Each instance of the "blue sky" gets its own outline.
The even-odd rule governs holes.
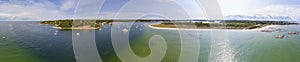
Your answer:
[[[79,19],[83,18],[87,18],[87,19],[96,17],[102,19],[110,19],[115,18],[116,15],[120,14],[118,11],[126,9],[127,12],[123,12],[124,17],[134,16],[143,13],[148,13],[152,11],[157,11],[163,13],[169,12],[173,13],[174,17],[178,17],[178,19],[205,19],[205,15],[203,12],[203,7],[199,6],[194,0],[150,0],[152,1],[146,0],[106,0],[103,5],[99,6],[100,2],[95,2],[95,0],[80,0],[82,1],[76,0],[0,0],[0,21],[33,21],[47,20],[64,19],[77,18]],[[300,0],[218,0],[224,16],[233,15],[254,15],[258,14],[262,15],[283,16],[289,16],[295,19],[300,19]],[[85,9],[89,9],[91,10],[81,12],[83,13],[77,13]],[[123,7],[127,5],[128,6],[132,5],[134,7],[130,8]],[[185,13],[189,15],[189,17],[184,18]],[[184,11],[176,10],[178,9],[184,9]],[[143,9],[136,9],[135,7],[139,8],[145,8]],[[130,11],[131,10],[139,10],[141,11]],[[132,1],[139,1],[137,3]],[[82,14],[89,14],[87,15],[80,15]],[[100,8],[94,8],[98,6]],[[152,8],[156,6],[158,8]],[[177,5],[181,8],[175,6]]]

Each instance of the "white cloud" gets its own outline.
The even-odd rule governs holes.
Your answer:
[[[226,9],[228,10],[223,10],[223,14],[226,16],[231,15],[244,15],[248,16],[259,15],[263,15],[278,16],[288,16],[293,18],[294,19],[300,18],[300,6],[294,5],[269,5],[271,6],[267,6],[263,8],[257,9],[250,9],[246,11],[247,10],[242,10],[236,9],[232,10]]]
[[[65,18],[69,18],[67,17],[71,16],[57,8],[55,4],[51,2],[47,1],[38,2],[34,2],[30,0],[26,0],[28,1],[22,1],[28,3],[22,3],[21,1],[17,1],[20,3],[16,3],[16,1],[12,2],[4,3],[5,4],[0,4],[0,16],[1,18],[6,20],[7,21],[14,21],[19,20],[17,21],[34,20],[46,20],[50,19]]]
[[[101,8],[96,8],[99,7],[101,3],[100,0],[91,0],[87,1],[85,0],[81,0],[81,2],[79,2],[78,7],[75,9],[78,0],[62,0],[58,2],[51,2],[48,0],[34,1],[36,0],[11,0],[13,1],[2,3],[0,3],[0,20],[5,20],[10,21],[8,20],[15,21],[17,20],[20,21],[30,20],[28,21],[35,20],[40,20],[59,19],[63,19],[76,17],[77,18],[95,18],[96,15],[99,15],[97,11]],[[136,3],[132,6],[142,7],[140,11],[134,11],[130,12],[130,11],[123,13],[122,17],[127,17],[134,16],[138,14],[143,14],[150,11],[151,12],[158,12],[171,14],[175,17],[179,19],[187,19],[187,16],[182,17],[184,16],[181,14],[186,14],[186,13],[190,14],[192,18],[198,18],[203,15],[199,15],[201,11],[197,11],[202,9],[193,10],[197,8],[192,6],[196,3],[190,4],[193,1],[186,2],[185,4],[189,4],[190,5],[182,5],[182,6],[186,7],[182,9],[189,9],[185,11],[178,10],[183,8],[179,7],[176,7],[177,3],[181,3],[183,2],[175,2],[178,0],[147,0],[143,1],[138,1],[143,3]],[[101,15],[97,18],[108,19],[112,19],[117,14],[114,12],[109,12],[108,10],[108,12],[100,14]],[[150,3],[148,2],[153,2],[153,4],[144,4],[145,2]],[[132,9],[134,8],[130,8],[128,9]],[[99,1],[97,2],[94,1]],[[164,9],[169,9],[167,10]]]
[[[63,1],[64,3],[63,2],[60,8],[62,10],[69,10],[74,8],[76,3],[76,1],[74,0],[65,0]]]
[[[295,18],[299,18],[300,16],[300,7],[294,6],[279,5],[271,5],[273,6],[264,7],[266,8],[259,9],[253,12],[253,14],[262,14],[267,15],[282,16],[289,16]]]

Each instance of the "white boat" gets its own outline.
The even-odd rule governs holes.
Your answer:
[[[287,34],[299,34],[299,32],[290,32]]]
[[[124,32],[128,32],[130,30],[126,29],[121,30]]]
[[[285,37],[284,35],[276,35],[275,38],[280,38],[281,39]]]

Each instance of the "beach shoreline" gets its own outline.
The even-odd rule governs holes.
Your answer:
[[[151,27],[149,28],[158,29],[171,30],[191,30],[204,31],[218,30],[234,31],[259,31],[267,29],[271,27],[276,27],[279,25],[271,25],[265,26],[261,28],[249,29],[243,30],[245,29],[207,29],[193,28],[173,28],[159,27],[155,27],[151,25],[153,24],[147,26]]]

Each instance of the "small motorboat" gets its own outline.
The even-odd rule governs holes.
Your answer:
[[[274,32],[271,30],[262,30],[262,32]]]
[[[299,34],[299,32],[290,32],[287,34]]]
[[[81,33],[76,33],[77,36],[81,35],[79,34]]]
[[[126,29],[121,30],[124,32],[128,32],[130,30]]]
[[[288,30],[282,29],[275,29],[275,31],[280,32],[286,32]]]
[[[285,37],[284,35],[276,35],[275,38],[277,38],[281,39]]]

